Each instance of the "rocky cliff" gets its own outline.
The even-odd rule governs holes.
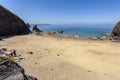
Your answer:
[[[6,61],[4,62],[0,62],[0,80],[37,80],[37,79],[31,76],[25,75],[24,69],[19,65],[18,64],[11,61]]]
[[[120,40],[120,20],[115,26],[113,29],[112,34],[112,39],[116,40]]]
[[[30,33],[30,31],[28,27],[24,22],[24,21],[14,14],[5,8],[1,5],[0,6],[0,36],[4,36],[15,35],[26,34]]]

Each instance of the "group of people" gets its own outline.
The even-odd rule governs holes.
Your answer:
[[[7,54],[10,56],[16,57],[17,55],[16,54],[16,50],[10,50]]]
[[[9,52],[5,53],[4,54],[0,56],[0,61],[2,61],[10,59],[15,60],[15,58],[17,55],[16,54],[16,50],[9,50]]]

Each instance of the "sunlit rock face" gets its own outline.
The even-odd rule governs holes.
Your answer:
[[[0,36],[6,36],[15,35],[26,34],[30,33],[30,31],[28,27],[21,18],[20,18],[5,8],[1,5],[0,6]]]

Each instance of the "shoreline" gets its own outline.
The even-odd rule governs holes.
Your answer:
[[[65,39],[78,40],[85,40],[98,41],[112,41],[106,38],[102,39],[102,37],[80,37],[82,36],[76,37],[62,34],[56,34],[49,32],[50,33],[46,32],[43,32],[42,35],[39,35],[37,36],[48,37],[58,38]],[[33,32],[32,34],[34,34]],[[106,37],[105,35],[104,37]],[[36,35],[36,34],[35,33],[35,35]],[[94,40],[94,38],[95,38],[95,39]]]
[[[84,37],[75,37],[67,35],[62,35],[64,34],[60,35],[62,34],[56,34],[50,33],[50,34],[47,32],[43,32],[42,35],[37,35],[33,33],[28,34],[24,35],[26,34],[17,35],[5,36],[0,37],[0,38],[4,40],[4,39],[8,39],[13,37],[22,36],[32,35],[41,37],[46,38],[53,38],[57,40],[60,40],[58,39],[63,40],[67,40],[80,41],[80,40],[85,41],[83,40],[88,41],[98,41],[102,42],[100,41],[105,42],[103,41],[108,42],[114,42],[114,41],[107,39],[102,39],[95,37],[98,39],[94,39],[91,37],[92,38]],[[117,42],[116,40],[115,42]],[[118,42],[119,42],[119,41],[118,40]]]

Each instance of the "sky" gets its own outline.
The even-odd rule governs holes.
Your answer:
[[[0,0],[0,4],[8,9],[17,15],[21,18],[26,22],[28,22],[32,24],[114,24],[120,20],[120,0]]]

